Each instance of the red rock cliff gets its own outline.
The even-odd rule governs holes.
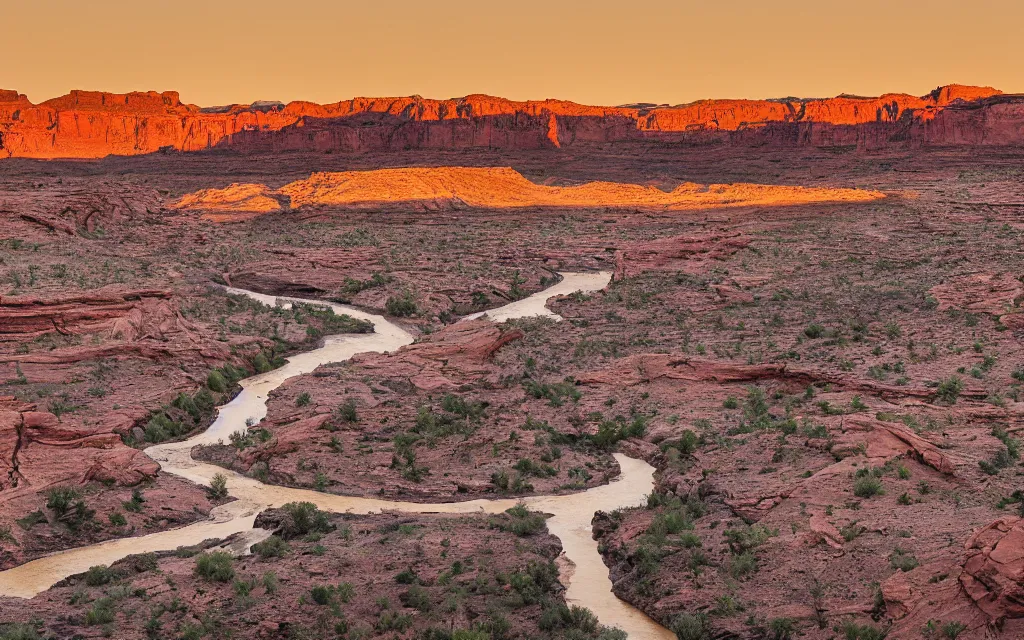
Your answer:
[[[856,145],[870,149],[898,144],[1019,144],[1024,142],[1024,96],[1004,96],[995,89],[954,85],[940,88],[923,97],[892,93],[876,98],[841,96],[827,99],[739,100],[706,100],[674,107],[597,107],[556,100],[518,102],[483,95],[447,100],[404,98],[357,98],[331,104],[296,102],[285,105],[239,105],[204,110],[181,102],[176,92],[115,94],[79,91],[35,105],[16,92],[0,90],[0,157],[83,158],[150,153],[165,148],[191,152],[218,147],[243,151],[262,150],[365,151],[370,150],[491,148],[514,149],[551,148],[577,144],[634,140],[677,141],[689,139],[762,144]]]

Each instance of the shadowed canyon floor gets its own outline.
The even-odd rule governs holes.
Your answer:
[[[603,485],[621,472],[615,453],[644,460],[657,470],[647,506],[597,513],[594,532],[616,594],[684,638],[774,638],[1013,638],[1020,635],[1020,432],[1024,375],[1022,260],[1024,157],[1018,149],[889,151],[621,145],[553,151],[394,152],[390,154],[162,155],[81,163],[5,160],[0,178],[0,424],[4,438],[0,544],[6,569],[56,550],[176,528],[226,506],[219,494],[159,470],[142,451],[202,432],[245,378],[319,345],[325,335],[365,333],[368,325],[306,305],[275,309],[226,292],[221,284],[277,295],[334,300],[386,317],[415,341],[391,355],[365,354],[291,379],[268,395],[266,419],[240,435],[192,451],[230,478],[312,492],[326,501],[359,498],[437,505],[478,500],[560,500]],[[235,558],[227,583],[204,577],[194,557],[149,557],[75,578],[33,598],[0,602],[1,621],[42,621],[40,636],[191,637],[302,637],[301,633],[355,637],[427,637],[427,628],[472,630],[490,637],[573,638],[612,633],[558,608],[567,596],[543,572],[558,551],[541,530],[521,538],[497,521],[517,515],[409,516],[331,516],[334,532],[289,538],[286,555]],[[618,183],[632,194],[668,199],[683,184],[748,184],[885,194],[865,201],[748,201],[721,208],[615,205],[565,197],[492,207],[444,181],[406,180],[398,198],[369,205],[335,178],[388,167],[512,168],[499,192],[577,193],[587,183]],[[550,301],[562,321],[472,317],[550,287],[564,271],[609,271],[615,275],[607,290]],[[175,204],[237,183],[274,202],[258,215]],[[542,587],[530,597],[520,572]],[[261,580],[270,570],[281,584],[268,589]]]

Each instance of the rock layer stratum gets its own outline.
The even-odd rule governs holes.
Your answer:
[[[829,99],[703,100],[679,106],[633,105],[617,107],[588,106],[557,100],[518,102],[480,94],[442,101],[418,97],[358,98],[323,105],[307,102],[235,105],[205,109],[181,102],[177,92],[136,92],[125,94],[79,91],[35,105],[16,91],[0,90],[0,157],[79,158],[145,154],[163,150],[198,151],[221,147],[238,151],[398,151],[410,149],[453,150],[475,148],[512,150],[556,148],[573,145],[630,141],[724,143],[782,146],[800,145],[881,148],[926,145],[1003,145],[1024,142],[1024,97],[1005,95],[993,88],[948,85],[922,97],[895,93],[869,98],[844,95]]]

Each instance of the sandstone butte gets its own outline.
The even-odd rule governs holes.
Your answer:
[[[283,207],[281,201],[294,208],[322,206],[351,209],[381,209],[389,206],[416,207],[425,210],[446,210],[464,207],[481,209],[538,208],[604,208],[677,211],[727,207],[782,205],[829,202],[864,202],[884,198],[884,193],[869,190],[749,184],[720,184],[704,185],[685,183],[670,191],[642,185],[599,181],[564,187],[534,184],[512,168],[433,167],[389,169],[312,174],[310,178],[289,183],[275,191],[262,184],[234,184],[222,189],[206,189],[185,195],[173,205],[176,209],[210,212],[210,219],[222,221],[244,219],[256,214],[280,211]]]
[[[359,98],[323,105],[308,102],[272,103],[205,108],[180,102],[178,92],[139,92],[120,94],[79,91],[35,105],[16,91],[0,90],[0,157],[79,158],[145,154],[163,150],[198,151],[220,147],[242,151],[382,151],[412,149],[454,150],[470,148],[543,149],[578,144],[629,141],[679,142],[683,141],[880,148],[911,145],[1018,144],[1024,141],[1024,96],[1005,95],[993,88],[949,85],[921,97],[893,93],[874,98],[842,96],[826,99],[704,100],[680,106],[633,105],[614,107],[588,106],[557,100],[518,102],[479,94],[444,101],[417,97]]]

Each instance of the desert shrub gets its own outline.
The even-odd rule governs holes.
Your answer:
[[[670,626],[670,630],[677,635],[678,640],[710,640],[711,636],[711,631],[708,623],[707,618],[704,614],[694,614],[684,613],[676,617],[672,622]]]
[[[670,448],[675,449],[680,453],[684,455],[691,455],[698,449],[701,443],[700,437],[691,430],[687,429],[683,431],[678,439],[662,441],[659,446],[662,452],[667,452]]]
[[[388,314],[397,317],[409,317],[415,315],[419,310],[415,298],[411,292],[405,291],[402,295],[389,297],[385,303],[385,309]]]
[[[101,597],[94,602],[92,607],[86,613],[85,621],[88,626],[107,624],[112,623],[115,618],[114,600],[109,597]]]
[[[41,640],[41,637],[35,627],[29,624],[15,623],[0,625],[0,640]]]
[[[378,632],[383,633],[390,631],[394,631],[403,633],[412,626],[413,620],[411,616],[406,614],[400,614],[389,609],[380,612],[374,627]]]
[[[311,395],[307,392],[302,392],[296,399],[295,403],[297,407],[304,407],[310,405],[312,400]]]
[[[840,528],[840,532],[846,542],[851,542],[867,530],[863,525],[858,525],[858,521],[853,521],[846,525]]]
[[[212,499],[221,499],[226,498],[228,494],[227,487],[227,477],[220,473],[216,473],[211,480],[209,491],[209,494]]]
[[[199,427],[212,412],[215,407],[216,403],[208,388],[203,388],[191,396],[182,392],[167,406],[151,414],[150,418],[143,429],[145,441],[153,444],[182,437]],[[215,385],[220,381],[214,381]]]
[[[491,480],[491,484],[500,492],[510,492],[516,494],[528,493],[534,490],[533,485],[529,483],[523,475],[518,473],[511,479],[507,470],[503,469],[499,471],[492,473]]]
[[[571,378],[565,378],[562,382],[552,383],[544,383],[532,379],[528,379],[523,382],[524,391],[529,395],[537,399],[547,399],[550,405],[558,407],[563,405],[566,397],[576,403],[582,398],[582,394],[576,386],[575,381]]]
[[[252,545],[251,549],[253,553],[264,559],[281,557],[288,553],[290,549],[289,545],[283,539],[276,535],[272,535],[265,540]]]
[[[957,640],[961,633],[967,629],[968,626],[958,621],[946,622],[942,627],[942,634],[949,640]]]
[[[476,423],[483,414],[487,406],[487,402],[469,402],[464,399],[447,393],[442,400],[441,411],[436,411],[428,406],[420,407],[417,414],[415,425],[410,432],[433,440],[455,435],[469,435],[476,431]]]
[[[65,486],[57,486],[47,490],[46,494],[47,500],[46,506],[59,515],[66,513],[74,501],[80,497],[79,491],[73,487]]]
[[[602,420],[599,424],[597,433],[589,437],[590,441],[598,448],[606,450],[610,449],[622,440],[633,438],[641,438],[646,434],[647,420],[644,416],[634,416],[632,420],[628,421],[621,415],[612,420]]]
[[[520,458],[513,468],[524,475],[540,477],[548,477],[556,475],[557,471],[552,467],[545,465],[543,466],[538,464],[529,458]]]
[[[772,619],[768,622],[767,629],[767,636],[769,640],[790,640],[793,636],[795,632],[795,622],[790,618],[781,617]]]
[[[258,353],[252,358],[251,363],[257,373],[264,373],[272,370],[272,367],[267,357],[263,352]]]
[[[312,600],[319,605],[327,605],[333,600],[334,592],[333,587],[324,585],[319,585],[312,587],[311,592]]]
[[[196,557],[195,574],[208,581],[225,582],[229,582],[234,578],[235,572],[233,566],[233,558],[230,553],[217,551],[219,552],[202,553]]]
[[[416,609],[421,612],[425,613],[431,611],[432,605],[429,592],[421,586],[413,585],[406,591],[399,596],[400,601],[407,607]]]
[[[546,598],[546,594],[552,593],[559,587],[557,566],[552,562],[544,562],[530,561],[524,569],[515,572],[505,577],[499,575],[499,582],[510,586],[518,595],[521,599],[523,604],[535,604]]]
[[[959,377],[953,376],[941,381],[936,388],[936,397],[950,404],[955,404],[964,387],[962,380]]]
[[[336,590],[337,597],[344,603],[349,603],[355,594],[354,586],[349,582],[339,584]]]
[[[576,631],[589,637],[598,631],[598,619],[589,609],[575,605],[570,606],[560,603],[549,606],[545,607],[538,621],[538,625],[542,631],[553,631],[559,629],[564,629],[572,631]]]
[[[280,535],[287,540],[312,533],[327,533],[334,529],[326,513],[319,510],[315,504],[308,502],[294,502],[283,505],[280,509],[286,514],[281,525]]]
[[[267,571],[263,575],[260,581],[262,585],[268,594],[272,594],[276,593],[279,587],[279,581],[275,572],[271,571]]]
[[[848,620],[844,622],[842,627],[844,636],[844,640],[884,640],[886,635],[886,631],[870,625],[860,625],[852,621]]]
[[[21,518],[15,520],[16,522],[22,529],[27,531],[38,524],[43,523],[47,521],[46,515],[42,511],[39,510],[32,512]]]
[[[890,563],[893,568],[905,572],[910,571],[919,566],[919,562],[913,554],[901,548],[896,548],[890,556]]]
[[[825,330],[823,326],[819,324],[814,323],[807,326],[804,330],[804,335],[811,339],[816,339],[820,338],[825,335]]]
[[[728,566],[729,572],[732,577],[738,579],[743,579],[756,572],[758,568],[758,562],[756,556],[751,552],[745,552],[731,556]]]
[[[134,489],[130,500],[122,502],[122,507],[127,511],[134,513],[139,513],[143,510],[143,506],[146,501],[140,489]]]
[[[90,586],[99,586],[107,584],[116,578],[115,572],[106,565],[97,565],[89,568],[84,577],[85,583]]]
[[[723,533],[732,553],[739,554],[754,550],[764,544],[769,539],[778,535],[778,531],[769,528],[763,525],[754,525],[731,529],[727,529]]]
[[[212,391],[220,393],[226,392],[229,384],[223,373],[218,370],[213,370],[208,374],[207,381],[207,387]]]
[[[414,569],[409,567],[395,576],[396,583],[409,585],[418,583],[419,579]]]
[[[343,403],[337,407],[336,412],[337,418],[344,422],[350,423],[354,423],[358,421],[358,414],[356,405],[353,399],[349,398]]]
[[[338,314],[329,306],[301,304],[295,304],[296,319],[307,324],[306,331],[309,338],[318,338],[323,334],[333,335],[345,333],[369,333],[373,331],[373,323],[363,320],[356,319],[346,314]],[[310,319],[320,326],[319,327],[309,324]]]
[[[524,504],[521,503],[505,511],[505,517],[499,517],[492,520],[491,526],[496,527],[502,531],[511,532],[520,537],[529,536],[544,530],[546,526],[545,518],[542,514],[530,511]]]
[[[857,478],[855,478],[853,490],[855,496],[862,498],[869,498],[884,494],[884,489],[880,479],[871,473]]]

